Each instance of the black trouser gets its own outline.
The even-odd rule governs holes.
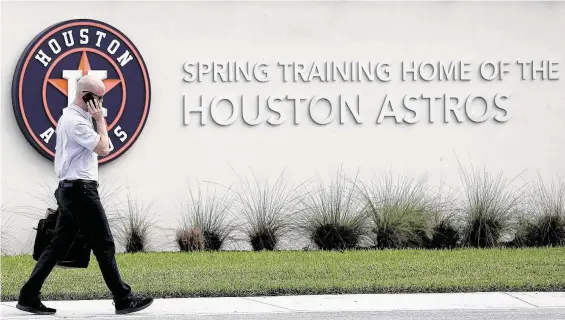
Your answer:
[[[50,243],[40,256],[30,277],[20,291],[20,300],[35,299],[39,297],[42,285],[58,261],[63,259],[80,230],[89,240],[90,245],[99,265],[103,277],[115,300],[125,297],[131,292],[131,288],[125,283],[121,279],[115,258],[115,245],[105,212],[101,203],[97,188],[99,183],[92,181],[75,181],[73,182],[61,182],[56,192],[56,196],[60,211],[56,225],[55,232]]]

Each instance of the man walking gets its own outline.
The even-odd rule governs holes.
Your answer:
[[[101,105],[105,91],[104,83],[94,76],[86,75],[78,81],[75,99],[64,111],[57,124],[56,140],[55,169],[59,179],[58,200],[61,209],[51,242],[39,258],[29,279],[21,289],[17,309],[37,314],[54,314],[57,310],[44,306],[40,299],[40,291],[44,282],[59,260],[65,256],[77,234],[81,231],[87,236],[106,284],[112,294],[117,314],[129,313],[141,310],[147,307],[153,302],[153,298],[144,298],[132,295],[130,286],[121,279],[115,258],[115,246],[107,218],[98,193],[98,155],[104,156],[109,154],[109,140],[105,119],[102,113]],[[92,118],[96,121],[97,131],[93,127]]]

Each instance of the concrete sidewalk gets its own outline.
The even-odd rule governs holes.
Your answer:
[[[479,315],[468,311],[489,312],[489,319],[539,319],[559,319],[565,319],[565,292],[539,293],[530,292],[522,293],[506,293],[449,293],[427,294],[381,294],[300,296],[210,298],[157,299],[150,307],[142,311],[129,315],[138,319],[195,319],[199,318],[214,319],[379,319],[429,319],[425,316],[434,315],[433,319],[451,319],[455,316],[459,319],[473,319],[460,316],[466,314]],[[51,318],[92,319],[103,319],[123,317],[115,314],[111,300],[81,300],[79,301],[43,301],[46,305],[57,309],[57,314],[53,316],[38,316],[25,313],[15,308],[16,302],[1,302],[1,319],[47,319]],[[399,318],[394,318],[394,312],[398,312]]]

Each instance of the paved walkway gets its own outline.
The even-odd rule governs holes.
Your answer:
[[[497,319],[565,319],[565,292],[554,292],[550,293],[465,293],[342,295],[298,296],[219,298],[157,299],[149,308],[128,316],[137,319],[279,319],[460,319]],[[81,300],[79,301],[44,301],[46,305],[57,309],[56,316],[36,316],[21,311],[15,308],[16,302],[1,302],[1,319],[55,319],[59,318],[78,319],[115,319],[121,316],[114,314],[113,303],[109,300]]]

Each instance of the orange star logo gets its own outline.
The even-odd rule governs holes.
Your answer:
[[[56,88],[61,92],[67,96],[68,96],[68,79],[48,79],[48,82]],[[87,72],[91,70],[90,65],[86,51],[82,51],[81,59],[77,70],[81,70],[83,76],[89,74]],[[121,83],[121,79],[105,79],[103,80],[105,87],[105,92],[107,93],[111,90],[116,86]]]

